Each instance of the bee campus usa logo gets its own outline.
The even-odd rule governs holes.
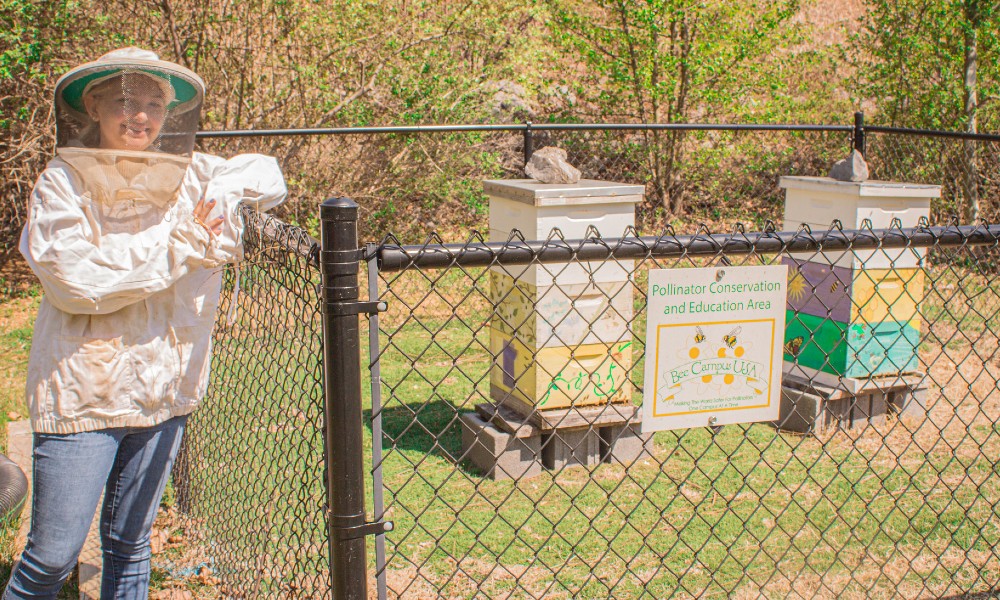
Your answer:
[[[769,388],[770,369],[768,365],[748,358],[748,351],[753,351],[760,333],[770,337],[772,329],[769,320],[756,321],[704,323],[696,325],[679,326],[671,332],[678,355],[668,362],[672,365],[658,374],[657,412],[676,414],[733,408],[745,408],[747,404],[756,404],[755,399],[767,404],[766,396]],[[722,400],[710,407],[702,406],[695,410],[695,398],[718,397]],[[754,331],[755,336],[744,337],[744,327],[760,331]],[[682,336],[684,344],[676,344],[678,333]]]

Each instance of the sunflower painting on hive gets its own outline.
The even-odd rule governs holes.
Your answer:
[[[788,280],[788,296],[790,300],[797,301],[803,297],[806,292],[808,285],[798,266],[789,269]]]

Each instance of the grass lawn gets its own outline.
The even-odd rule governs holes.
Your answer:
[[[462,458],[458,416],[489,398],[489,282],[481,271],[390,275],[389,312],[381,317],[386,513],[396,527],[387,537],[389,595],[466,597],[471,596],[621,597],[682,595],[745,596],[790,594],[860,597],[939,595],[991,589],[1000,579],[1000,529],[995,507],[1000,503],[997,371],[997,289],[988,279],[944,268],[930,272],[920,359],[931,383],[930,413],[925,420],[889,418],[884,424],[813,437],[781,432],[764,424],[660,432],[647,447],[651,455],[633,464],[566,469],[518,482],[486,480]],[[643,319],[637,286],[633,383],[641,386]]]
[[[796,435],[758,424],[659,432],[647,446],[648,455],[633,464],[570,468],[515,482],[486,480],[462,455],[459,415],[489,398],[490,283],[482,270],[390,275],[389,311],[381,316],[383,471],[387,516],[396,526],[386,537],[388,595],[411,597],[604,597],[729,596],[914,597],[988,591],[999,583],[1000,429],[997,285],[987,276],[949,267],[935,267],[928,273],[920,358],[931,385],[927,418],[890,418],[883,424],[813,436]],[[176,486],[166,502],[189,516],[169,512],[171,574],[208,564],[223,581],[221,586],[186,584],[198,596],[236,595],[306,598],[326,593],[321,378],[315,276],[296,277],[294,268],[265,260],[244,270],[233,321],[217,331],[212,392],[191,427]],[[636,273],[632,385],[641,387],[644,273]],[[1,343],[26,357],[23,327],[12,327]],[[371,397],[365,393],[366,444],[371,444]],[[363,365],[368,362],[366,321],[362,320]],[[221,310],[230,314],[232,296],[227,295]],[[37,298],[19,298],[27,309]],[[374,574],[373,542],[368,553]]]

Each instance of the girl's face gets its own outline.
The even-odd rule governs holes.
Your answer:
[[[113,79],[89,93],[83,100],[89,116],[98,123],[100,131],[100,148],[119,150],[146,150],[158,136],[166,114],[167,101],[160,86],[148,76],[128,73],[122,77]]]

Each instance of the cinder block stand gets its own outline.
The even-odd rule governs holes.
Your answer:
[[[522,479],[539,475],[543,469],[555,471],[576,466],[590,467],[603,463],[629,465],[650,452],[651,434],[642,435],[639,431],[639,414],[633,405],[617,405],[538,412],[527,418],[512,410],[490,404],[476,406],[476,412],[461,415],[463,458],[467,459],[491,479]]]
[[[927,408],[927,384],[925,374],[917,373],[860,379],[843,378],[836,387],[785,372],[782,384],[782,395],[779,419],[775,424],[781,429],[802,433],[821,433],[834,428],[849,429],[884,423],[889,414],[918,419],[926,418]]]

